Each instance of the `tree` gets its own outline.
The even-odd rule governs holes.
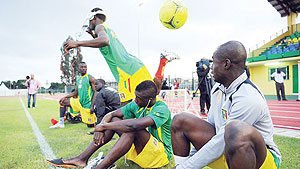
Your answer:
[[[61,59],[61,63],[60,68],[62,72],[61,79],[62,82],[67,85],[75,85],[76,81],[76,78],[79,74],[79,69],[78,71],[79,65],[79,64],[82,60],[82,56],[80,52],[80,48],[69,49],[71,50],[67,51],[64,47],[64,45],[62,45],[61,49],[60,49],[62,53]],[[73,39],[70,35],[66,40],[66,41],[70,40],[74,40]]]
[[[60,90],[64,90],[64,88],[65,84],[63,83],[52,82],[50,87],[47,89]]]
[[[26,86],[24,84],[26,80],[24,79],[19,79],[21,80],[13,81],[9,81],[11,80],[6,81],[2,81],[1,84],[4,83],[7,88],[12,89],[26,89]]]

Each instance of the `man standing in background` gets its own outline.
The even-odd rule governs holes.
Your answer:
[[[272,73],[271,77],[273,77],[276,84],[276,90],[278,101],[280,101],[282,96],[282,100],[286,100],[287,100],[285,96],[284,83],[283,84],[284,80],[285,75],[286,76],[284,72],[282,72],[280,68],[277,68],[276,72]],[[280,93],[279,93],[281,90],[281,96],[280,98]]]
[[[37,93],[40,88],[40,83],[36,80],[34,78],[34,74],[31,74],[31,75],[30,79],[27,79],[25,83],[25,85],[28,89],[28,108],[30,108],[30,105],[31,97],[33,97],[32,108],[35,108],[36,96]]]

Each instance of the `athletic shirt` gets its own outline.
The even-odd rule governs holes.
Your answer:
[[[90,76],[92,75],[86,74],[83,76],[78,76],[77,79],[77,83],[78,97],[82,107],[90,109],[92,101],[93,95],[94,94],[89,82]]]
[[[244,121],[256,129],[260,133],[263,138],[267,148],[281,160],[281,155],[278,148],[273,139],[273,125],[267,103],[264,96],[257,86],[252,83],[248,78],[245,72],[232,82],[228,88],[225,87],[219,83],[215,84],[211,91],[211,102],[213,103],[208,112],[208,122],[216,128],[216,135],[211,138],[203,147],[187,160],[175,169],[192,168],[201,168],[216,160],[224,153],[225,145],[224,132],[225,134],[225,126],[228,121],[236,119]]]
[[[153,106],[149,108],[145,108],[145,107],[141,108],[137,105],[135,101],[130,102],[130,103],[123,107],[121,109],[125,119],[132,119],[134,118],[139,119],[147,116],[151,118],[155,123],[155,127],[151,126],[147,128],[149,133],[150,133],[159,141],[163,144],[169,160],[170,160],[172,156],[171,135],[171,123],[172,123],[170,110],[163,100],[157,97],[156,102]]]
[[[104,57],[115,79],[118,84],[119,82],[120,77],[123,73],[124,78],[132,75],[144,65],[138,58],[128,53],[122,44],[117,37],[113,30],[108,27],[104,22],[103,24],[99,24],[103,26],[104,26],[105,31],[109,38],[109,45],[98,49],[100,50],[100,51]],[[99,26],[98,24],[96,27]]]

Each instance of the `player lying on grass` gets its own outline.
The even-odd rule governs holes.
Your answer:
[[[175,159],[176,169],[189,168],[202,168],[207,165],[212,168],[223,169],[229,168],[234,169],[274,169],[279,168],[281,156],[277,146],[273,140],[273,125],[269,110],[264,96],[257,86],[250,81],[245,71],[245,63],[247,56],[245,48],[240,42],[234,41],[229,41],[218,48],[213,55],[213,77],[217,83],[212,87],[211,106],[208,115],[208,122],[190,114],[185,113],[174,116],[172,126],[172,145]],[[194,147],[190,154],[190,144],[192,143]]]
[[[76,48],[82,46],[87,47],[98,48],[104,57],[115,79],[118,84],[118,88],[121,102],[124,105],[130,101],[135,98],[134,92],[137,85],[143,81],[148,80],[152,80],[151,76],[147,69],[140,59],[128,53],[125,48],[119,40],[114,31],[105,24],[106,16],[102,9],[98,8],[94,8],[91,12],[88,18],[89,20],[89,28],[87,32],[94,38],[93,40],[83,41],[74,41],[70,40],[65,43],[65,48],[67,49]],[[153,79],[158,88],[158,95],[162,85],[163,74],[165,65],[177,57],[170,57],[168,60],[166,54],[162,54],[161,57],[160,64],[154,79]]]
[[[134,101],[117,110],[107,114],[103,119],[101,123],[96,126],[93,140],[84,152],[74,158],[64,159],[58,159],[47,161],[52,165],[60,167],[72,167],[85,166],[90,156],[101,147],[110,141],[115,133],[119,134],[119,139],[101,163],[96,166],[97,169],[106,169],[125,154],[128,159],[134,162],[143,168],[158,168],[167,165],[172,156],[171,139],[171,114],[166,104],[156,96],[157,88],[154,82],[149,80],[141,83],[136,87],[135,93],[136,97]]]
[[[95,97],[94,93],[96,92],[95,85],[95,79],[92,75],[88,74],[87,73],[87,65],[84,61],[79,64],[79,71],[81,76],[79,76],[78,75],[76,84],[75,91],[59,100],[60,108],[60,116],[59,121],[58,123],[54,125],[49,127],[50,128],[64,128],[64,117],[67,107],[72,107],[72,109],[76,112],[80,112],[82,120],[85,123],[90,127],[94,126],[95,120],[96,122],[96,117],[94,113],[92,112],[94,111]],[[72,98],[77,95],[78,95],[79,99]]]

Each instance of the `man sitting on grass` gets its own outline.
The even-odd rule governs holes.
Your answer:
[[[131,160],[143,168],[157,168],[162,167],[168,164],[172,156],[171,137],[171,132],[170,128],[171,124],[171,114],[166,104],[160,99],[156,97],[157,92],[157,88],[154,82],[149,80],[141,82],[136,88],[135,91],[136,99],[125,106],[104,116],[103,120],[95,128],[94,140],[90,144],[86,150],[76,157],[67,159],[56,159],[47,162],[54,166],[70,168],[80,166],[86,166],[89,158],[95,151],[110,141],[116,132],[120,137],[117,142],[103,160],[95,167],[98,169],[105,169],[111,166],[116,161],[126,154],[127,159]]]
[[[60,116],[59,121],[58,123],[54,125],[49,127],[50,128],[64,128],[64,117],[67,107],[72,107],[72,109],[76,112],[80,112],[82,120],[82,122],[86,123],[88,127],[94,127],[94,124],[96,120],[96,115],[92,113],[94,112],[95,97],[94,93],[96,93],[95,84],[95,79],[92,75],[88,74],[87,73],[87,64],[84,62],[80,62],[79,66],[79,70],[80,76],[77,77],[75,91],[59,100],[60,108]],[[78,95],[79,99],[72,98]]]
[[[243,44],[237,41],[229,41],[218,48],[213,55],[213,76],[216,83],[211,91],[211,105],[208,115],[208,121],[205,121],[193,115],[185,113],[179,114],[174,117],[172,125],[172,145],[176,169],[187,169],[202,168],[208,165],[210,168],[225,169],[278,169],[280,163],[281,155],[277,146],[273,140],[273,125],[269,110],[264,96],[257,86],[251,82],[245,71],[245,65],[247,54]],[[194,147],[190,154],[190,147],[191,143]]]

